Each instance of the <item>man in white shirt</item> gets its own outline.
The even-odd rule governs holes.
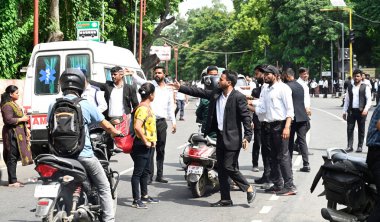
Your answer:
[[[348,86],[344,104],[343,109],[343,119],[347,121],[347,137],[348,143],[347,147],[346,152],[353,152],[353,138],[354,134],[355,122],[357,122],[358,126],[358,146],[356,152],[362,152],[362,148],[365,134],[365,123],[368,112],[371,106],[371,93],[370,89],[362,80],[362,70],[356,69],[353,73],[353,79],[355,84]]]
[[[172,133],[176,133],[176,120],[174,112],[175,110],[174,105],[173,90],[168,88],[165,82],[165,68],[161,66],[157,66],[153,68],[154,74],[154,81],[151,81],[155,88],[155,98],[151,105],[152,110],[153,110],[156,117],[157,139],[156,147],[155,151],[157,152],[156,159],[157,169],[156,182],[164,183],[168,183],[167,179],[163,178],[163,165],[164,161],[166,140],[167,134],[167,130],[168,126],[166,120],[169,119],[172,123]],[[141,78],[136,74],[126,69],[126,74],[132,74],[133,79],[137,84],[141,85],[147,81]],[[150,179],[148,183],[152,182],[154,171],[154,150],[151,156],[151,172]]]
[[[288,147],[289,141],[291,120],[294,118],[294,112],[291,89],[286,84],[279,82],[276,77],[279,73],[276,67],[270,65],[263,68],[265,81],[268,85],[268,87],[262,89],[260,96],[259,103],[255,111],[259,117],[263,115],[263,118],[266,120],[265,127],[269,128],[269,133],[264,132],[264,136],[270,141],[271,171],[272,182],[275,184],[268,189],[264,190],[267,192],[274,192],[278,195],[295,195],[297,190],[293,182],[292,164]]]
[[[325,76],[324,78],[323,76],[323,83],[322,87],[323,91],[322,89],[324,95],[323,98],[327,98],[329,84],[328,86],[328,81]]]
[[[311,111],[310,107],[311,105],[310,101],[310,97],[308,83],[309,73],[307,68],[300,67],[298,71],[299,73],[299,77],[297,80],[297,82],[301,84],[304,90],[304,102],[306,111],[309,117],[311,115]]]

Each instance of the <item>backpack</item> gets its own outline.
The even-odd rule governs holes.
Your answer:
[[[48,139],[50,151],[57,156],[73,158],[77,157],[83,149],[85,144],[85,138],[86,134],[85,131],[84,120],[81,107],[79,102],[85,99],[81,98],[76,98],[72,100],[67,98],[58,98],[52,108],[50,114],[48,122]]]

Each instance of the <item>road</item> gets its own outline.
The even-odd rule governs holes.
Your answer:
[[[310,151],[314,154],[310,156],[311,172],[307,173],[297,171],[302,165],[302,158],[296,154],[293,158],[294,181],[298,189],[298,194],[294,196],[281,197],[271,194],[264,193],[262,189],[258,189],[257,197],[253,204],[248,205],[246,201],[246,194],[239,191],[231,191],[234,206],[229,208],[210,208],[209,203],[218,201],[220,197],[219,193],[210,194],[202,198],[193,199],[184,179],[184,172],[180,169],[179,156],[182,151],[182,146],[186,141],[191,133],[197,131],[197,126],[195,122],[195,100],[191,100],[185,111],[185,121],[177,121],[177,134],[172,134],[168,131],[166,154],[164,169],[165,176],[169,181],[168,185],[154,182],[149,187],[149,194],[160,199],[160,204],[148,205],[149,209],[139,209],[131,208],[132,196],[130,180],[133,167],[133,162],[128,154],[119,154],[112,160],[112,167],[122,173],[119,189],[118,204],[116,215],[117,221],[165,221],[169,222],[188,221],[201,221],[216,222],[227,221],[258,222],[319,222],[324,220],[320,215],[320,209],[326,205],[325,197],[317,197],[324,190],[320,182],[315,192],[310,194],[310,187],[313,179],[323,161],[321,156],[327,148],[336,147],[346,148],[346,124],[341,118],[341,99],[331,98],[324,99],[320,98],[312,98],[312,113]],[[5,169],[2,168],[3,175],[0,193],[2,204],[0,209],[1,221],[40,221],[34,217],[35,200],[33,196],[35,185],[33,178],[37,176],[32,166],[23,167],[18,166],[18,179],[28,184],[23,188],[7,188],[6,183]],[[246,177],[252,183],[261,176],[262,172],[251,172],[251,151],[241,151],[239,162],[241,171]],[[364,148],[364,152],[360,154],[352,154],[365,157],[368,148]],[[357,135],[355,131],[354,143],[357,143]],[[373,108],[369,114],[371,118]]]

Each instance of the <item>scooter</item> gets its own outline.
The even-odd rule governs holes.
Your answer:
[[[346,153],[344,149],[336,148],[327,149],[327,154],[323,156],[324,162],[316,176],[311,187],[311,192],[313,192],[319,181],[322,177],[324,187],[324,191],[318,196],[326,196],[327,202],[327,208],[321,208],[321,214],[324,219],[334,222],[347,222],[366,221],[368,217],[375,207],[375,203],[377,193],[375,185],[372,182],[372,176],[368,169],[365,158],[351,156]]]
[[[211,189],[219,189],[218,174],[216,170],[216,140],[207,136],[205,139],[201,133],[194,133],[189,136],[187,147],[186,145],[183,152],[180,156],[182,160],[185,165],[185,178],[191,190],[193,197],[197,198],[203,196],[207,190],[207,186],[211,186]]]
[[[41,154],[35,158],[35,169],[40,175],[39,180],[43,182],[37,185],[35,189],[34,197],[38,199],[35,213],[36,217],[41,218],[43,222],[58,222],[63,221],[67,222],[76,221],[101,221],[102,215],[99,196],[96,187],[94,187],[88,177],[85,169],[80,162],[74,159],[60,157],[50,154]],[[109,136],[102,128],[97,128],[90,131],[90,137],[95,155],[101,163],[104,169],[110,184],[111,192],[114,203],[114,210],[116,213],[117,199],[117,188],[120,177],[118,172],[111,169],[109,161],[113,154],[122,152],[122,150],[115,148],[108,148],[106,144]]]

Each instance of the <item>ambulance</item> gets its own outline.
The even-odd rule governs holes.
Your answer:
[[[119,66],[133,70],[138,75],[142,78],[146,79],[145,75],[132,52],[124,48],[113,46],[113,44],[102,43],[91,41],[61,41],[63,42],[42,43],[35,46],[26,70],[26,75],[23,99],[23,105],[25,112],[30,116],[31,142],[31,148],[35,156],[42,152],[48,152],[47,131],[47,113],[49,105],[62,95],[58,81],[61,73],[68,68],[77,68],[86,70],[87,75],[92,80],[99,82],[104,82],[107,80],[112,80],[110,71],[112,67]],[[133,84],[132,76],[125,76],[124,80],[126,84]]]

